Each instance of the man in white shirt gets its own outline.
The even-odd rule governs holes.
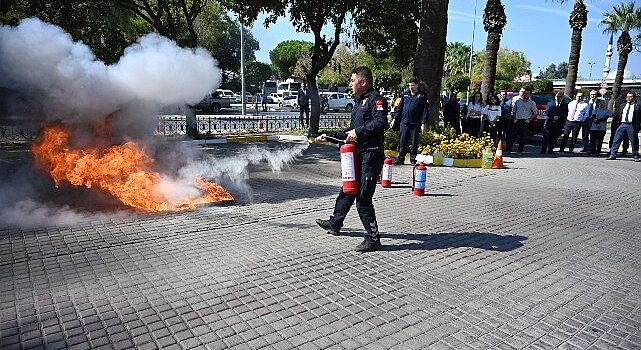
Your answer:
[[[641,103],[636,102],[636,93],[630,90],[626,95],[626,103],[619,106],[615,112],[620,118],[621,122],[615,133],[614,142],[610,151],[610,155],[606,160],[614,160],[616,159],[618,148],[626,134],[632,145],[632,151],[635,162],[640,162],[639,153],[638,137],[639,125],[641,122]]]
[[[519,139],[518,155],[524,151],[524,149],[529,124],[538,114],[538,110],[535,102],[530,99],[532,91],[531,88],[523,88],[520,92],[520,98],[513,100],[512,108],[513,122],[513,129],[507,140],[507,149],[506,153],[511,153],[515,139],[518,135]]]
[[[582,136],[583,148],[580,152],[589,152],[591,149],[591,141],[589,138],[589,132],[591,128],[592,124],[592,115],[593,111],[597,108],[598,103],[597,94],[598,92],[595,90],[591,90],[589,94],[589,99],[587,102],[588,105],[586,113],[586,118],[582,124],[581,131]]]
[[[559,152],[563,152],[567,144],[570,132],[572,132],[569,148],[569,153],[572,153],[580,130],[583,123],[587,117],[587,112],[589,111],[588,104],[583,98],[583,94],[581,92],[577,92],[573,101],[569,102],[568,107],[568,116],[564,127],[562,139]]]

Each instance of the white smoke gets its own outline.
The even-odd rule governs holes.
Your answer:
[[[85,221],[98,221],[123,217],[126,215],[124,212],[116,214],[98,214],[78,211],[66,206],[55,206],[44,204],[29,198],[7,204],[0,213],[0,225],[3,227],[17,227],[27,229],[39,227],[72,225]]]
[[[57,26],[46,23],[36,18],[23,19],[16,27],[0,26],[0,87],[18,92],[29,105],[37,105],[50,118],[70,120],[103,118],[115,112],[121,112],[131,105],[141,104],[155,107],[171,105],[194,104],[201,100],[208,91],[220,85],[222,75],[216,60],[204,49],[187,49],[178,47],[173,41],[153,33],[144,36],[126,50],[120,61],[112,65],[107,65],[97,59],[86,44],[73,41],[70,35]],[[149,116],[131,113],[127,118],[149,118]]]

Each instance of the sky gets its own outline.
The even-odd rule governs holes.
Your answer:
[[[550,65],[568,61],[572,31],[568,23],[574,0],[561,4],[547,0],[503,0],[508,21],[501,40],[501,47],[524,52],[531,63],[534,74]],[[603,27],[599,25],[604,13],[612,10],[613,6],[620,4],[622,0],[585,0],[588,11],[588,26],[584,29],[579,68],[579,76],[587,78],[602,79],[609,34],[603,33]],[[473,51],[484,50],[487,35],[483,28],[482,15],[486,2],[482,0],[450,0],[448,12],[448,25],[447,42],[459,41],[468,44],[472,44],[472,33],[474,32]],[[269,53],[280,41],[297,39],[313,42],[313,36],[308,33],[297,33],[288,18],[282,17],[267,29],[261,24],[265,16],[260,16],[252,28],[253,35],[259,42],[261,50],[256,52],[257,61],[270,63]],[[641,78],[641,53],[634,52],[630,54],[626,69],[636,76]],[[617,35],[615,33],[612,61],[610,67],[611,72],[616,70],[618,59],[616,48]],[[473,31],[475,2],[476,1],[476,25]],[[325,29],[325,34],[331,34],[329,29]]]

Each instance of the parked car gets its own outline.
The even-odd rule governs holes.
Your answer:
[[[219,91],[210,91],[205,97],[202,101],[201,101],[192,107],[196,110],[199,110],[207,112],[216,113],[220,112],[221,108],[231,108],[231,100],[227,98],[222,98]]]
[[[245,94],[246,95],[245,99],[246,103],[253,103],[254,98],[252,94],[246,91]],[[234,94],[235,102],[236,103],[242,103],[242,93],[240,92]]]
[[[283,98],[283,99],[279,104],[280,107],[290,107],[296,109],[298,108],[297,97],[296,95],[290,95]]]
[[[235,95],[233,91],[229,90],[221,89],[217,89],[216,92],[218,92],[221,98],[227,98],[233,100],[231,101],[235,101]]]
[[[329,92],[321,92],[320,95],[326,97],[327,101],[327,108],[330,110],[343,110],[347,112],[351,112],[354,106],[354,101],[351,96],[345,93]]]
[[[271,93],[270,95],[271,99],[272,97],[273,103],[281,103],[283,98],[282,94],[278,93]]]

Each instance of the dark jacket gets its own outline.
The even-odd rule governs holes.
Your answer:
[[[555,127],[560,128],[564,125],[568,115],[568,103],[564,101],[561,101],[560,106],[556,107],[556,101],[550,101],[546,108],[546,114],[547,118],[545,121],[544,126],[547,128]],[[556,121],[554,119],[555,115],[559,117]]]
[[[378,176],[381,171],[384,159],[384,134],[388,127],[387,117],[388,111],[388,105],[386,99],[381,96],[378,92],[371,88],[359,98],[355,100],[355,106],[351,114],[351,122],[350,127],[341,131],[333,133],[328,133],[328,135],[338,139],[345,139],[350,130],[355,130],[357,136],[356,141],[356,146],[359,152],[362,175],[367,177]]]
[[[298,91],[297,100],[299,106],[305,106],[309,104],[309,98],[308,91],[306,91],[302,88],[301,87]]]
[[[632,115],[632,124],[635,131],[639,131],[639,129],[641,122],[641,102],[634,102],[634,108],[632,112],[630,112]],[[623,115],[623,112],[628,102],[626,102],[619,104],[616,110],[614,115],[617,117],[620,122],[623,122],[625,119]]]
[[[460,116],[461,110],[460,106],[458,102],[454,100],[455,101],[450,101],[443,106],[443,114],[444,120],[451,121],[456,121],[460,120]]]
[[[508,98],[505,99],[500,101],[500,105],[502,110],[501,117],[502,120],[511,120],[512,118],[512,99]]]
[[[406,125],[413,126],[427,123],[429,115],[429,105],[426,94],[421,91],[417,91],[417,94],[412,95],[408,92],[402,96],[401,101],[394,113],[394,123],[396,124],[400,122],[401,125]]]

